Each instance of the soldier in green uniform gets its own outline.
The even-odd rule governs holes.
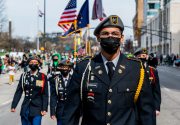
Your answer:
[[[161,92],[160,87],[159,78],[157,69],[153,67],[148,65],[147,60],[148,62],[148,52],[146,48],[139,48],[135,51],[134,55],[142,61],[145,67],[147,73],[149,77],[150,83],[152,88],[154,100],[155,104],[156,112],[157,117],[160,113],[161,97]]]
[[[144,70],[143,65],[140,60],[136,59],[127,58],[120,50],[120,46],[124,38],[123,34],[124,26],[119,16],[113,15],[108,17],[97,26],[94,33],[101,47],[101,52],[96,56],[91,59],[84,60],[77,64],[72,77],[70,84],[68,88],[67,99],[65,106],[63,110],[62,125],[128,125],[154,125],[155,116],[153,98],[151,88],[147,74]],[[80,118],[82,118],[82,122],[78,123]]]

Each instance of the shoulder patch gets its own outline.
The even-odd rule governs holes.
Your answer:
[[[156,68],[151,66],[148,67],[155,70],[156,70]]]

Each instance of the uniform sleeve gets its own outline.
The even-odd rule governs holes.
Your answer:
[[[69,88],[68,86],[67,100],[65,104],[64,109],[62,121],[62,125],[79,125],[80,111],[81,104],[80,95],[80,88],[81,76],[82,76],[78,68],[78,66],[77,66],[74,72],[71,80],[70,83]]]
[[[155,82],[152,86],[154,99],[155,99],[155,106],[156,110],[160,111],[161,99],[161,93],[159,80],[158,71],[156,70],[154,70]]]
[[[155,125],[156,123],[155,109],[153,97],[151,86],[146,73],[145,74],[144,81],[141,92],[140,93],[139,98],[137,102],[137,105],[140,125]]]
[[[17,87],[16,91],[14,95],[11,107],[11,109],[14,108],[16,108],[18,103],[19,103],[19,101],[21,98],[23,92],[22,85],[22,76],[21,74],[20,80]]]
[[[57,95],[56,91],[55,80],[52,81],[51,79],[50,86],[50,112],[51,116],[55,115],[57,103]]]
[[[48,109],[48,86],[47,77],[45,76],[44,90],[42,94],[43,104],[42,111],[47,111]]]

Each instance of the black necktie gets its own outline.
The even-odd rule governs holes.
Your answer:
[[[113,62],[108,62],[106,63],[108,70],[108,75],[110,80],[112,79],[114,72],[114,68],[113,70],[114,66]]]

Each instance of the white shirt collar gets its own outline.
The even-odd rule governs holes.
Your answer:
[[[116,58],[115,58],[110,62],[114,62],[113,63],[116,68],[120,55],[120,51]],[[105,68],[106,68],[106,71],[108,71],[106,63],[109,61],[102,55],[102,52],[101,54]]]

